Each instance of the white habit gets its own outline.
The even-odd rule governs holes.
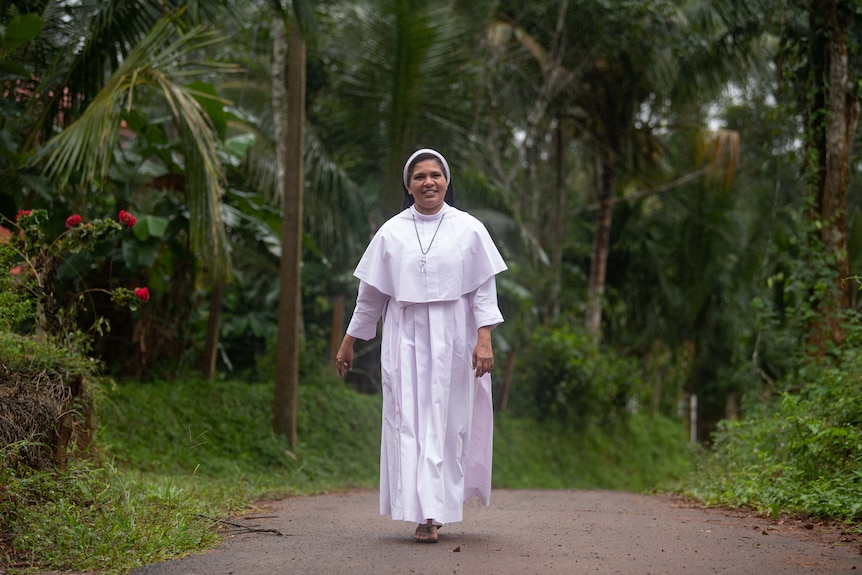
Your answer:
[[[353,274],[361,280],[356,307],[346,333],[355,338],[366,340],[375,338],[378,319],[383,318],[381,353],[383,402],[380,472],[380,512],[393,518],[423,524],[428,518],[444,524],[463,520],[463,503],[475,495],[487,506],[490,501],[493,419],[490,374],[477,378],[471,364],[479,326],[495,326],[504,321],[497,305],[495,275],[507,268],[484,226],[474,217],[445,203],[436,215],[422,215],[412,206],[386,222],[374,236]]]

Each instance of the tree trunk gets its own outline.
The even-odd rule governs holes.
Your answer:
[[[600,332],[610,238],[610,232],[612,219],[613,199],[616,183],[616,155],[609,151],[603,157],[601,167],[601,185],[598,210],[591,254],[591,261],[586,314],[586,332],[592,336],[597,344],[600,339]]]
[[[217,274],[212,277],[213,283],[209,308],[209,313],[206,336],[205,349],[201,367],[202,373],[204,377],[211,381],[214,379],[217,361],[220,330],[220,323],[224,289],[224,280],[220,274]]]
[[[820,225],[819,237],[827,253],[834,259],[836,287],[833,298],[818,303],[817,323],[812,326],[811,341],[822,354],[829,342],[840,343],[844,338],[839,316],[841,311],[850,307],[852,299],[850,282],[846,281],[850,275],[847,240],[846,197],[850,179],[850,165],[854,136],[859,116],[859,102],[852,84],[847,45],[852,17],[834,0],[812,0],[809,14],[813,87],[815,96],[809,111],[809,133],[814,134],[811,146],[817,153],[817,171],[813,181],[815,200],[811,215]]]
[[[296,444],[296,421],[298,398],[299,356],[302,317],[301,304],[301,258],[304,169],[303,160],[304,148],[305,94],[305,45],[298,26],[292,26],[288,41],[287,124],[285,131],[282,121],[277,122],[276,132],[279,145],[279,157],[284,167],[282,236],[281,240],[280,291],[278,311],[277,351],[273,413],[274,432],[286,435],[292,449]],[[285,35],[279,14],[274,18],[273,79],[273,95],[274,115],[284,111],[283,90],[284,51],[283,47]]]
[[[555,186],[553,222],[551,243],[552,251],[552,282],[550,296],[550,307],[552,316],[555,321],[561,316],[561,300],[563,247],[564,237],[564,221],[563,212],[565,203],[564,150],[561,120],[558,119],[555,130]]]
[[[345,303],[343,295],[339,295],[334,298],[332,303],[333,307],[331,328],[330,351],[330,359],[329,363],[334,371],[336,370],[335,365],[335,361],[338,349],[339,349],[344,328],[343,323]]]
[[[502,383],[500,397],[497,410],[501,413],[507,409],[511,388],[512,379],[514,374],[515,362],[517,353],[514,347],[508,351],[506,357],[503,380]]]

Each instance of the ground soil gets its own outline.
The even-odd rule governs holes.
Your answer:
[[[487,509],[474,500],[466,505],[464,522],[442,527],[437,544],[420,544],[413,541],[414,525],[378,516],[377,491],[363,490],[344,493],[292,498],[266,503],[252,515],[230,519],[222,546],[203,553],[137,569],[133,575],[424,574],[568,574],[695,575],[706,574],[755,575],[829,573],[862,573],[862,537],[842,525],[787,518],[770,520],[742,511],[704,508],[676,498],[603,491],[493,490],[491,504]]]

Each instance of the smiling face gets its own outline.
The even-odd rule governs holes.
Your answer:
[[[435,158],[417,162],[408,176],[409,187],[408,192],[414,199],[416,210],[423,214],[428,215],[436,214],[443,206],[448,183],[442,166]]]

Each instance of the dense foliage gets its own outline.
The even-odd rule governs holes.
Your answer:
[[[813,352],[817,347],[804,328],[817,314],[815,307],[824,299],[822,293],[837,289],[829,280],[829,256],[803,223],[793,238],[796,254],[789,258],[786,252],[776,256],[785,271],[772,282],[785,284],[779,301],[758,301],[757,306],[762,345],[774,359],[764,369],[777,376],[773,379],[764,371],[769,387],[750,390],[745,403],[748,409],[745,419],[722,421],[713,438],[713,444],[685,490],[702,501],[713,504],[750,507],[769,514],[790,513],[837,519],[858,523],[862,517],[862,396],[859,392],[862,364],[859,348],[862,338],[858,314],[852,311],[845,314],[842,323],[845,339],[822,356]]]
[[[858,390],[859,379],[862,374],[858,350],[844,354],[839,362],[811,365],[789,377],[787,383],[795,386],[796,390],[782,393],[756,416],[737,421],[723,421],[715,437],[715,445],[709,457],[704,460],[687,492],[710,504],[750,507],[774,515],[785,512],[858,522],[862,519],[862,404]]]
[[[612,350],[600,350],[593,346],[589,335],[562,327],[538,329],[534,331],[521,359],[524,365],[514,385],[512,407],[537,419],[553,418],[578,430],[612,421],[623,413],[623,409],[640,403],[649,404],[638,364],[633,358],[618,355]]]

